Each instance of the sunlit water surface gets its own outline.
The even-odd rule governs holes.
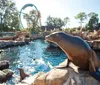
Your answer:
[[[29,43],[31,44],[20,47],[16,47],[5,49],[5,52],[1,53],[0,56],[0,60],[9,60],[10,62],[10,68],[14,71],[14,75],[12,79],[7,82],[7,85],[15,85],[13,84],[18,83],[19,73],[18,68],[20,68],[20,67],[24,69],[24,71],[28,73],[29,74],[33,75],[38,72],[47,72],[52,68],[55,66],[56,66],[62,62],[66,59],[66,55],[59,49],[56,48],[47,50],[48,44],[48,43],[43,40],[36,40],[31,42]],[[34,60],[35,59],[37,60]]]

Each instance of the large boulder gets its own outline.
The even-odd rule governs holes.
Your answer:
[[[9,61],[5,60],[4,61],[0,61],[0,70],[6,69],[9,68]]]
[[[11,47],[18,46],[22,46],[29,43],[28,40],[26,41],[0,41],[0,49]]]
[[[71,67],[63,69],[59,69],[55,68],[50,71],[46,73],[40,73],[36,74],[33,76],[32,76],[25,80],[22,81],[25,81],[17,85],[25,85],[23,84],[30,85],[100,85],[100,82],[99,82],[90,75],[89,76],[89,72],[87,71],[80,71],[80,73],[77,69],[77,67],[76,67],[72,64],[69,65],[72,67],[74,67],[74,69],[70,68]],[[61,66],[65,66],[66,65],[66,61],[62,63]]]
[[[0,71],[0,81],[1,83],[5,81],[5,78],[6,74],[2,71]]]
[[[6,81],[12,77],[13,73],[13,71],[9,69],[6,69],[1,71],[0,69],[0,83],[6,82]]]
[[[5,70],[2,70],[5,74],[6,75],[5,78],[7,80],[11,78],[13,74],[14,74],[12,70],[8,69],[3,69]]]
[[[55,69],[51,70],[46,78],[46,84],[49,85],[47,84],[54,85],[62,85],[62,83],[68,79],[68,70],[64,69]]]

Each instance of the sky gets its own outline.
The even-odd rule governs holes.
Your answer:
[[[69,17],[70,19],[70,23],[69,21],[68,27],[78,27],[79,25],[78,21],[79,23],[79,21],[74,18],[79,12],[85,12],[87,14],[91,12],[94,12],[98,14],[100,19],[100,0],[15,0],[16,5],[19,11],[20,11],[22,7],[26,4],[31,3],[35,5],[41,13],[41,19],[42,25],[46,25],[46,23],[45,23],[47,18],[49,15],[53,17],[59,17],[63,19],[66,17]],[[87,22],[87,21],[88,20],[84,21]]]

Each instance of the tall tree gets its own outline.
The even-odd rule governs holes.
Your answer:
[[[54,26],[56,28],[62,28],[60,27],[64,26],[65,23],[64,22],[61,18],[59,18],[48,16],[47,19],[46,23],[48,27],[49,26]]]
[[[29,31],[33,32],[36,31],[34,32],[39,31],[39,27],[41,26],[41,14],[38,10],[38,13],[36,10],[32,10],[28,13],[23,15],[23,18],[26,19],[27,23],[27,27],[29,28]]]
[[[81,29],[82,28],[82,24],[85,22],[83,22],[86,18],[87,20],[87,14],[86,16],[85,12],[81,12],[75,16],[75,19],[78,19],[80,24]]]
[[[89,20],[89,21],[87,25],[86,26],[88,30],[93,30],[96,26],[97,24],[98,26],[99,21],[98,14],[94,13],[95,12],[91,12],[88,14]]]
[[[18,12],[17,8],[15,7],[15,3],[11,0],[0,0],[0,12],[2,17],[1,20],[2,20],[1,24],[5,24],[3,25],[3,29],[1,30],[9,30],[14,29],[18,29],[19,25]]]
[[[70,20],[70,19],[71,18],[67,17],[65,18],[64,19],[64,25],[66,26]]]
[[[53,26],[53,17],[49,16],[48,15],[46,23],[48,27],[49,26]]]

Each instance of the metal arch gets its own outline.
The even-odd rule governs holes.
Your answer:
[[[36,9],[37,13],[38,16],[38,11],[37,7],[33,4],[28,3],[30,4],[25,4],[21,9],[19,13],[20,23],[23,28],[24,28],[24,27],[21,20],[21,16],[22,10],[23,10],[28,7],[34,7]],[[36,23],[38,21],[38,17],[37,16]]]

